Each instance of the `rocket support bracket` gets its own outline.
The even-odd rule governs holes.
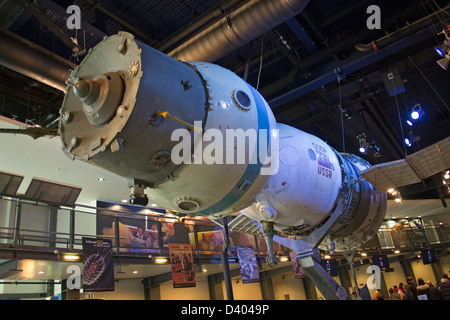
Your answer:
[[[352,171],[348,162],[343,159],[339,154],[337,154],[341,165],[341,169],[343,176],[343,181],[341,190],[335,208],[326,222],[322,224],[319,228],[306,237],[299,239],[285,238],[280,236],[274,235],[272,239],[296,252],[296,257],[304,270],[327,300],[346,300],[348,296],[344,288],[337,283],[320,264],[320,259],[317,253],[317,248],[325,238],[330,230],[343,214],[347,210],[353,190],[353,176],[350,174]]]
[[[305,251],[301,253],[296,256],[303,269],[311,280],[313,281],[315,285],[324,296],[328,300],[347,300],[348,298],[347,294],[344,288],[338,284],[320,264],[320,259],[317,253],[317,249],[312,249],[309,251]]]
[[[262,222],[263,228],[264,237],[268,248],[268,253],[266,257],[266,263],[272,268],[276,266],[278,262],[273,250],[273,243],[274,235],[273,222]]]

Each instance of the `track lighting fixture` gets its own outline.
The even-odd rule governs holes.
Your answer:
[[[450,50],[450,40],[448,34],[449,29],[445,29],[440,33],[444,34],[446,39],[443,44],[439,45],[434,48],[437,53],[443,58],[439,60],[437,62],[438,66],[439,65],[445,70],[447,70],[450,62],[450,54],[449,56]]]
[[[423,112],[423,111],[420,104],[416,104],[412,109],[411,113],[410,115],[413,120],[417,120],[418,119],[422,116]]]

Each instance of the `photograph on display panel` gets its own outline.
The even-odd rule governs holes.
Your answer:
[[[253,247],[243,247],[239,246],[235,249],[237,249],[237,254],[240,266],[240,270],[243,284],[247,283],[258,282],[260,279],[258,267],[255,253]]]
[[[171,243],[168,244],[171,267],[172,278],[173,284],[173,288],[195,287],[196,286],[194,266],[194,260],[190,244],[181,244]]]

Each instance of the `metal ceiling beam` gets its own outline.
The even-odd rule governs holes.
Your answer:
[[[96,9],[100,11],[116,21],[117,22],[128,29],[135,34],[139,36],[150,44],[151,45],[158,41],[148,36],[145,32],[138,28],[132,25],[109,10],[104,7],[100,2],[97,2],[93,0],[85,0],[85,1]]]
[[[36,0],[37,4],[42,7],[47,9],[62,17],[66,17],[68,15],[66,11],[66,8],[64,8],[58,4],[51,0]],[[102,38],[108,35],[107,34],[95,27],[85,21],[81,18],[80,21],[81,25],[81,29],[86,31],[86,32],[95,36],[100,39],[104,39]]]
[[[286,21],[286,23],[293,32],[297,37],[303,44],[307,50],[311,53],[315,52],[319,49],[313,40],[298,21],[295,17]]]
[[[60,39],[64,43],[70,48],[75,51],[79,50],[78,49],[78,45],[73,42],[71,37],[60,29],[55,23],[40,10],[38,6],[31,1],[27,0],[15,0],[27,10],[37,19],[48,28],[52,31],[52,33]]]
[[[296,88],[273,99],[268,102],[273,109],[281,105],[333,82],[337,81],[337,73],[344,77],[367,66],[383,59],[397,52],[405,49],[431,36],[434,29],[428,26],[424,26],[421,30],[402,37],[403,33],[395,37],[389,38],[392,43],[376,51],[371,52],[357,51],[353,53],[350,57],[343,61],[335,62],[324,62],[316,66],[309,77],[301,82]],[[434,26],[436,28],[441,26],[440,22]],[[283,79],[278,82],[284,83]]]
[[[427,16],[394,32],[374,41],[377,46],[376,52],[373,45],[359,45],[358,48],[364,48],[363,50],[359,50],[347,59],[337,62],[324,61],[333,54],[349,48],[358,42],[374,33],[374,30],[363,30],[353,37],[343,41],[334,46],[328,47],[307,58],[295,65],[289,74],[285,77],[266,87],[261,90],[261,94],[266,97],[285,87],[285,84],[297,80],[296,76],[299,71],[311,67],[315,66],[314,70],[311,72],[311,76],[297,84],[296,88],[269,101],[269,104],[273,109],[279,106],[314,90],[337,80],[337,73],[344,76],[361,69],[373,63],[381,60],[393,54],[417,43],[433,35],[434,30],[438,30],[442,28],[442,24],[449,21],[448,18],[442,21],[441,14],[450,8],[448,6]]]

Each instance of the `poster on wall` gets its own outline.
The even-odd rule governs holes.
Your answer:
[[[240,266],[240,270],[243,283],[248,283],[257,282],[260,280],[258,267],[257,265],[256,256],[252,247],[247,247],[237,246],[236,248]]]
[[[168,243],[171,268],[172,278],[173,284],[173,288],[177,288],[194,287],[196,286],[194,266],[194,261],[192,251],[190,244],[186,244]]]
[[[113,249],[111,240],[92,238],[86,238],[82,237],[83,249],[83,290],[86,292],[109,291],[114,291],[114,272],[113,253]]]
[[[307,275],[305,271],[303,269],[300,263],[296,257],[297,255],[296,251],[291,250],[289,253],[290,253],[290,257],[292,264],[294,276],[296,279],[301,278],[307,277]]]

